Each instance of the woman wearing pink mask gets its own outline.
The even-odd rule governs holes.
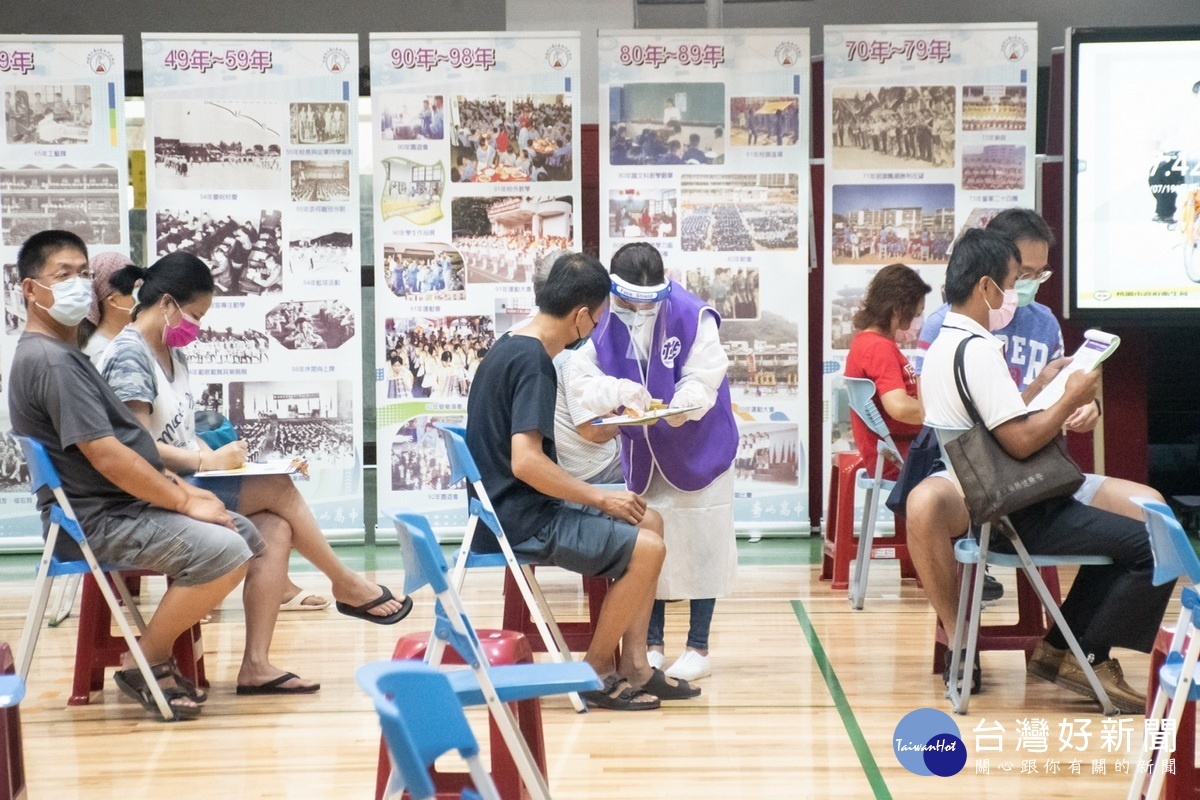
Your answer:
[[[893,264],[881,269],[869,283],[862,306],[855,315],[853,323],[858,332],[852,341],[844,371],[846,377],[871,379],[876,385],[875,401],[902,455],[906,455],[909,444],[920,430],[924,414],[918,397],[916,375],[910,363],[900,350],[897,342],[914,347],[921,327],[925,296],[931,289],[913,269],[901,264]],[[851,419],[855,443],[868,472],[873,472],[877,461],[877,447],[879,438],[853,413]],[[884,480],[894,480],[898,474],[899,466],[889,461],[884,464]]]
[[[180,251],[167,255],[146,270],[130,265],[121,272],[137,273],[132,322],[108,345],[99,370],[114,391],[156,440],[160,456],[169,470],[185,475],[201,470],[238,468],[246,461],[247,444],[239,440],[212,451],[195,434],[195,404],[182,349],[195,340],[213,299],[214,283],[210,269],[196,257]],[[227,507],[247,517],[261,530],[267,549],[252,561],[245,583],[246,645],[237,683],[239,694],[298,694],[318,691],[320,685],[270,665],[268,652],[287,579],[288,559],[292,546],[331,580],[339,612],[384,625],[397,622],[411,611],[411,599],[396,600],[387,588],[374,585],[344,566],[334,554],[306,503],[289,476],[253,476],[240,479],[223,478],[216,484],[202,486],[214,490]]]

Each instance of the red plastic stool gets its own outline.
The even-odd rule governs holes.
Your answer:
[[[1045,637],[1054,621],[1042,606],[1035,590],[1022,570],[1017,570],[1018,622],[1010,625],[980,625],[978,636],[978,651],[993,650],[1024,650],[1027,663],[1039,641]],[[939,619],[936,626],[935,644],[932,672],[941,674],[945,668],[945,655],[948,651],[949,639]],[[1052,598],[1061,605],[1058,575],[1056,567],[1041,567],[1040,573]],[[984,572],[978,568],[975,572],[976,580]]]
[[[85,574],[83,583],[72,692],[67,705],[89,705],[91,693],[103,689],[105,668],[120,666],[121,657],[128,649],[124,637],[112,635],[112,614],[92,575]],[[204,668],[201,626],[197,624],[180,636],[174,644],[173,654],[180,671],[198,687],[209,687]],[[121,572],[131,589],[140,585],[140,577],[159,573],[137,570]]]
[[[589,621],[556,622],[571,652],[586,652],[590,645],[610,583],[607,578],[582,576],[583,589],[588,601]],[[511,572],[506,569],[505,574],[504,596],[505,600],[502,624],[503,630],[521,632],[526,636],[534,652],[543,652],[547,651],[518,586]],[[620,664],[620,647],[614,651],[614,664]]]
[[[3,765],[0,769],[0,800],[21,800],[27,797],[19,707],[15,705],[0,712],[0,756],[3,760]],[[10,647],[6,642],[0,642],[0,672],[11,675],[16,671]]]
[[[1163,791],[1162,800],[1200,800],[1200,772],[1197,768],[1195,756],[1196,736],[1196,703],[1188,703],[1184,708],[1176,734],[1176,748],[1173,755],[1175,771],[1166,775]],[[1146,718],[1152,713],[1155,694],[1158,688],[1160,669],[1164,662],[1173,637],[1173,630],[1160,627],[1152,650],[1147,692]]]
[[[491,775],[503,800],[521,800],[528,797],[515,762],[496,723],[489,717]],[[533,655],[529,640],[521,632],[485,629],[476,631],[490,665],[501,665],[533,663]],[[546,774],[545,744],[542,725],[540,699],[535,698],[510,704],[519,727],[542,774]],[[430,769],[438,800],[458,800],[464,787],[470,786],[469,773],[443,773]],[[424,659],[429,633],[405,635],[399,639],[392,656],[393,660],[419,660]],[[375,799],[383,800],[391,768],[385,744],[381,737]],[[451,647],[444,650],[443,664],[462,665],[463,661]]]
[[[857,554],[858,539],[855,532],[854,506],[857,471],[865,467],[860,454],[855,451],[834,453],[831,463],[827,511],[823,527],[824,543],[820,580],[832,580],[832,589],[840,591],[849,590],[850,566]],[[871,550],[871,559],[895,559],[900,561],[902,579],[916,579],[917,575],[908,552],[906,530],[902,518],[896,517],[895,534],[891,537],[875,536]]]

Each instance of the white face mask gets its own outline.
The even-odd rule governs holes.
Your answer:
[[[48,308],[39,304],[36,305],[47,312],[54,320],[67,327],[74,327],[80,324],[90,311],[93,295],[92,280],[77,276],[50,286],[47,286],[35,280],[36,284],[51,291],[55,302]]]

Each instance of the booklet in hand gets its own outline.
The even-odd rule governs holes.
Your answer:
[[[1071,363],[1057,374],[1051,381],[1028,405],[1030,411],[1045,410],[1054,405],[1064,395],[1067,380],[1071,373],[1082,371],[1086,373],[1095,369],[1115,351],[1120,343],[1120,337],[1094,329],[1090,329],[1085,332],[1083,342],[1077,351],[1073,354]]]

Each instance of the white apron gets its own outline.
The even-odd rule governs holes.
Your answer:
[[[737,557],[733,515],[734,469],[730,468],[704,489],[696,492],[683,492],[671,486],[656,466],[644,497],[649,507],[659,512],[663,516],[666,556],[657,587],[656,599],[668,600],[719,598],[732,592],[737,570]]]

